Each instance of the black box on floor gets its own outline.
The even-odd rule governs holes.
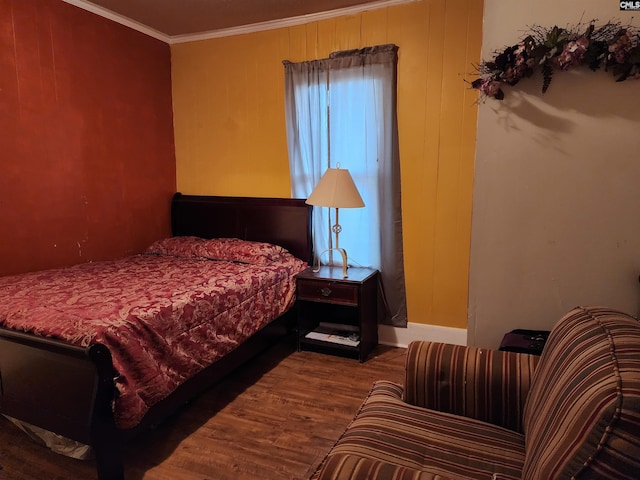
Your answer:
[[[504,335],[499,350],[538,355],[541,354],[550,332],[549,331],[535,330],[516,329]]]

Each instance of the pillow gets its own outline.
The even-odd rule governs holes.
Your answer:
[[[287,255],[289,255],[287,250],[280,246],[267,243],[243,240],[235,238],[216,238],[207,240],[202,247],[202,256],[212,259],[229,261],[233,261],[258,265],[265,265],[281,259]]]
[[[289,254],[287,250],[280,246],[262,242],[248,241],[235,238],[223,238],[207,239],[191,236],[177,236],[158,240],[148,247],[144,254],[165,255],[192,258],[204,258],[216,260],[241,262],[257,265],[265,265],[281,259]]]
[[[162,239],[155,242],[148,247],[144,253],[147,254],[163,255],[192,258],[201,256],[202,245],[208,240],[193,236],[176,236]]]

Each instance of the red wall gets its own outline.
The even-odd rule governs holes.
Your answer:
[[[58,0],[0,0],[0,275],[117,257],[138,252],[155,239],[169,234],[169,201],[176,187],[171,88],[170,51],[168,44]]]

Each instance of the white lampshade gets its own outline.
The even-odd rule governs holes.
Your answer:
[[[307,204],[318,206],[323,206],[333,208],[355,208],[364,207],[365,205],[349,172],[348,169],[334,168],[328,168],[306,201]]]

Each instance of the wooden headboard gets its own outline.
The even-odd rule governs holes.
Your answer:
[[[173,197],[171,206],[172,232],[173,236],[198,236],[204,238],[212,238],[225,237],[264,242],[280,245],[297,257],[311,264],[313,260],[311,233],[312,206],[306,204],[304,199],[236,197],[222,196],[199,196],[176,193]]]

